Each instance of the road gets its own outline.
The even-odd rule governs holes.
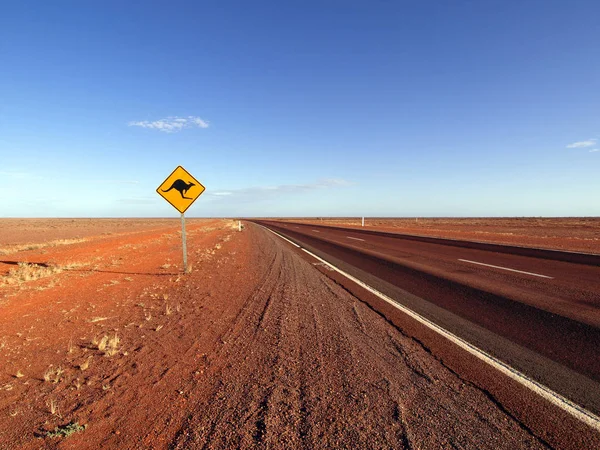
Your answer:
[[[386,233],[365,233],[360,230],[291,223],[260,221],[259,223],[287,237],[416,312],[536,381],[597,415],[600,411],[600,361],[597,350],[600,346],[600,266],[520,255],[481,249],[439,244],[430,239],[424,242],[396,237]]]

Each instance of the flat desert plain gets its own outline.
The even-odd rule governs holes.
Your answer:
[[[366,218],[364,229],[368,229],[427,236],[513,245],[578,252],[600,254],[600,217],[585,217],[583,218]],[[287,221],[357,228],[362,228],[361,218],[314,218],[282,219]]]
[[[187,220],[189,274],[182,271],[180,220],[4,219],[0,225],[0,449],[83,449],[370,448],[427,449],[450,448],[548,448],[553,442],[533,432],[480,387],[450,369],[420,342],[395,326],[329,277],[326,270],[267,230],[248,222],[240,233],[234,220]],[[580,235],[598,241],[598,221],[584,222],[577,231],[595,227],[593,232]],[[582,439],[572,441],[573,448],[591,448],[595,443]],[[436,230],[452,230],[436,224]]]

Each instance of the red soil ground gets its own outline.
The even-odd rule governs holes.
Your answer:
[[[544,448],[548,438],[536,435],[482,390],[448,368],[416,340],[404,334],[272,234],[250,223],[241,234],[232,220],[188,220],[188,250],[192,273],[181,274],[180,221],[107,221],[92,227],[78,221],[20,221],[17,231],[0,221],[2,235],[0,264],[0,449],[281,448]],[[76,422],[85,427],[66,437],[53,437],[50,433]],[[26,244],[77,238],[82,242],[59,243],[27,250]],[[104,337],[120,339],[112,354],[101,346]],[[49,275],[28,281],[17,272],[24,269]],[[44,264],[37,268],[18,267],[20,261]],[[598,444],[583,437],[574,446]]]

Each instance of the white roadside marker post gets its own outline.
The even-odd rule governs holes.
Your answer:
[[[181,213],[182,235],[183,260],[184,268],[184,273],[187,273],[188,269],[187,264],[187,252],[186,237],[185,220],[184,213]]]
[[[242,229],[241,222],[242,221],[238,221],[238,230],[240,233]]]
[[[362,220],[362,227],[364,227],[365,219],[363,215]]]

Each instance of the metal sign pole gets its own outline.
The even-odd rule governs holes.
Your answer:
[[[188,268],[187,259],[187,252],[185,222],[184,213],[199,196],[205,191],[205,187],[188,172],[182,166],[178,166],[155,191],[176,209],[180,212],[181,216],[182,232],[182,244],[183,256],[184,274],[191,270],[191,264]]]
[[[184,213],[181,213],[182,235],[183,258],[184,266],[184,273],[187,273],[187,252],[186,239],[185,220]]]

